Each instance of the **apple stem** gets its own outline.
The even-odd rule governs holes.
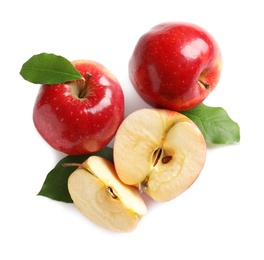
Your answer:
[[[206,90],[207,88],[207,90],[210,89],[210,85],[206,83],[200,79],[197,81],[204,86]]]
[[[74,166],[79,167],[83,165],[79,163],[63,163],[62,165],[63,167]]]
[[[87,95],[88,89],[88,82],[92,75],[93,74],[87,73],[86,75],[86,79],[84,81],[84,85],[80,94],[79,97],[80,98],[82,99],[83,98]]]

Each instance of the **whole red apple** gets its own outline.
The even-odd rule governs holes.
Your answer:
[[[35,104],[33,111],[33,120],[36,128],[45,141],[55,149],[64,153],[73,155],[84,154],[97,151],[103,148],[111,141],[124,117],[124,97],[122,89],[118,81],[113,74],[102,65],[96,62],[88,60],[80,60],[72,62],[74,66],[85,79],[76,81],[53,85],[41,85]]]
[[[157,25],[140,37],[136,45],[129,62],[129,73],[131,81],[139,95],[150,105],[179,111],[183,111],[191,109],[203,102],[216,86],[220,77],[222,66],[221,52],[217,43],[211,35],[204,29],[194,24],[181,22],[169,22]]]

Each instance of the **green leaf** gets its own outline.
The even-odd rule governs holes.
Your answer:
[[[220,107],[211,107],[201,104],[200,105],[191,110],[182,113],[192,120],[200,129],[203,134],[205,139],[207,143],[216,144],[228,144],[238,142],[240,141],[240,128],[238,124],[232,120],[224,109]]]
[[[106,147],[101,150],[97,152],[89,154],[83,155],[73,156],[69,155],[59,161],[55,167],[55,168],[50,171],[47,176],[41,189],[37,195],[45,196],[51,199],[64,202],[71,203],[73,202],[70,196],[68,189],[68,179],[72,172],[77,169],[77,166],[63,166],[64,163],[82,163],[91,156],[94,155],[100,156],[112,162],[113,162],[113,148]]]
[[[80,74],[75,68],[70,61],[61,56],[58,56],[54,54],[43,53],[36,55],[32,56],[28,61],[23,64],[21,69],[20,74],[24,79],[32,83],[39,84],[55,84],[64,83],[64,82],[77,80],[84,78]]]

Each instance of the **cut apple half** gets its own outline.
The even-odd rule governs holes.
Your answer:
[[[116,171],[121,181],[129,185],[133,185],[138,187],[140,191],[144,191],[152,198],[157,201],[168,201],[178,196],[190,187],[198,177],[204,165],[206,156],[206,143],[200,129],[188,118],[182,114],[177,112],[163,109],[151,108],[146,108],[135,111],[126,117],[119,127],[114,140],[114,162]]]
[[[68,180],[68,188],[72,199],[77,208],[87,217],[95,223],[105,228],[118,232],[125,232],[132,231],[137,225],[142,216],[146,214],[147,210],[146,206],[138,191],[135,187],[126,185],[119,180],[117,176],[113,165],[110,161],[98,156],[91,156],[77,169],[71,174]]]

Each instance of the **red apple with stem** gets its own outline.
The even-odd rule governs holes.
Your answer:
[[[37,97],[33,111],[33,120],[36,128],[45,141],[55,149],[66,154],[76,155],[89,153],[97,151],[103,148],[111,141],[124,117],[124,96],[120,84],[114,75],[102,65],[96,62],[88,60],[78,60],[71,63],[83,77],[83,79],[59,84],[54,84],[50,85],[46,84],[41,85],[39,93]]]
[[[194,24],[182,22],[168,22],[157,25],[140,37],[136,45],[129,62],[129,73],[131,81],[137,91],[144,101],[155,107],[160,107],[180,111],[185,111],[193,108],[202,103],[218,84],[222,68],[221,51],[215,39],[204,29]]]

